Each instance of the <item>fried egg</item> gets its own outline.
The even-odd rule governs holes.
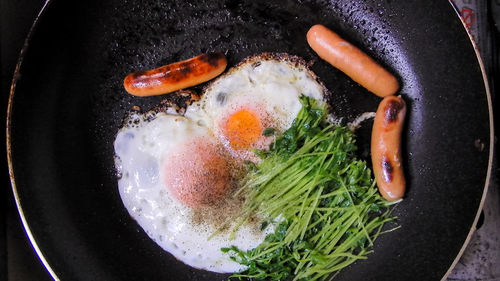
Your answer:
[[[301,93],[323,102],[326,92],[324,87],[300,58],[283,55],[274,55],[266,53],[246,60],[215,80],[203,90],[201,99],[189,105],[183,115],[171,112],[153,111],[146,113],[132,112],[116,136],[114,143],[116,168],[119,176],[118,183],[119,192],[125,208],[150,237],[161,247],[183,262],[193,267],[221,273],[240,271],[246,269],[221,252],[221,248],[235,246],[242,250],[252,249],[264,241],[265,236],[275,230],[272,222],[262,231],[261,226],[266,218],[254,217],[238,229],[233,238],[230,234],[231,220],[240,210],[245,194],[234,195],[240,179],[245,175],[245,160],[259,161],[253,153],[253,149],[266,149],[274,138],[262,136],[263,129],[272,128],[279,133],[289,128],[301,107],[299,99]]]
[[[305,62],[296,57],[281,54],[275,55],[266,53],[261,55],[249,58],[239,65],[231,69],[223,76],[217,79],[206,88],[199,105],[208,117],[208,125],[223,144],[227,147],[231,154],[249,160],[256,160],[250,149],[265,149],[273,139],[262,136],[263,128],[274,128],[280,133],[290,127],[301,107],[299,96],[303,94],[320,101],[324,100],[325,87],[317,81],[317,77],[307,67]],[[186,116],[197,120],[196,116],[191,116],[191,112],[199,110],[194,106],[187,109]]]

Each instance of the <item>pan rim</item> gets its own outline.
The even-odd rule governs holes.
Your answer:
[[[483,192],[480,203],[474,220],[471,226],[468,234],[459,252],[447,271],[441,280],[442,281],[447,279],[465,251],[476,229],[476,226],[483,208],[491,180],[491,176],[493,163],[494,149],[494,130],[493,107],[489,82],[484,63],[480,55],[478,46],[473,37],[470,31],[467,27],[455,5],[449,0],[449,3],[453,8],[467,34],[472,45],[481,70],[481,72],[485,88],[487,98],[489,118],[490,130],[489,138],[490,138],[488,162],[488,167]]]
[[[17,61],[10,88],[7,110],[6,131],[6,143],[9,177],[10,179],[12,192],[15,200],[17,210],[23,226],[24,230],[33,249],[52,279],[59,281],[60,279],[55,272],[49,263],[35,239],[24,213],[15,180],[15,176],[13,166],[13,161],[11,143],[11,132],[12,116],[14,93],[21,74],[20,71],[25,55],[29,48],[29,44],[38,24],[40,19],[48,7],[52,0],[45,0],[40,10],[37,14],[27,35]]]
[[[16,205],[17,210],[25,232],[33,249],[47,271],[54,280],[59,281],[60,279],[49,263],[35,239],[32,233],[28,222],[24,214],[15,179],[13,164],[11,138],[13,101],[16,90],[16,87],[21,75],[21,68],[32,37],[39,23],[40,18],[44,15],[47,8],[54,0],[46,0],[35,18],[22,47],[17,61],[12,80],[9,93],[6,122],[6,140],[7,158],[10,182]],[[489,136],[490,140],[489,145],[488,166],[482,195],[475,218],[472,224],[465,240],[460,250],[441,280],[446,280],[464,252],[474,233],[481,211],[483,207],[491,179],[494,151],[494,135],[493,110],[491,94],[488,79],[483,61],[479,53],[477,45],[470,32],[466,27],[453,3],[449,0],[448,2],[453,8],[460,20],[469,37],[479,64],[487,98],[489,125]]]

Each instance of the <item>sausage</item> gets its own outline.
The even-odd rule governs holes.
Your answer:
[[[311,48],[323,59],[343,72],[356,82],[378,96],[383,97],[395,94],[399,88],[399,84],[396,78],[386,70],[375,62],[373,59],[329,29],[322,25],[318,24],[311,27],[307,34],[307,40]]]
[[[123,83],[127,92],[133,95],[140,96],[151,96],[169,93],[180,89],[184,89],[207,81],[217,76],[223,72],[228,64],[224,54],[217,52],[200,55],[183,61],[177,62],[154,69],[132,73],[126,76]]]
[[[379,191],[386,200],[393,201],[399,200],[403,197],[405,190],[405,179],[402,165],[401,148],[401,136],[404,120],[406,113],[406,105],[403,99],[399,96],[387,96],[380,103],[377,110],[372,130],[371,145],[371,154],[373,170]]]

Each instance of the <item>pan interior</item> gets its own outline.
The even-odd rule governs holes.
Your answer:
[[[125,93],[121,82],[127,73],[152,68],[212,51],[224,51],[230,67],[248,56],[263,52],[285,52],[314,62],[312,68],[332,93],[330,100],[334,114],[351,121],[358,114],[376,109],[379,99],[318,58],[307,45],[305,34],[310,26],[320,22],[363,49],[397,76],[402,85],[401,93],[410,107],[404,137],[405,163],[408,186],[407,198],[394,211],[401,229],[380,237],[368,260],[358,262],[340,273],[339,280],[395,280],[435,280],[443,276],[463,244],[474,219],[483,191],[488,163],[489,123],[485,90],[477,60],[464,29],[448,3],[431,1],[412,3],[405,1],[199,1],[188,3],[181,1],[53,1],[42,16],[29,45],[12,102],[10,138],[12,160],[20,202],[36,242],[59,278],[72,280],[224,280],[227,276],[193,269],[181,263],[157,246],[128,215],[119,198],[113,160],[113,140],[126,114],[135,104],[148,111],[166,97],[137,98]],[[367,158],[371,123],[367,123],[359,132],[360,157]]]

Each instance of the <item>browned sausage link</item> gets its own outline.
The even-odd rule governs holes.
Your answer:
[[[402,165],[401,150],[401,136],[404,120],[406,113],[406,106],[404,100],[400,97],[392,96],[388,96],[381,101],[377,110],[372,131],[371,150],[373,170],[379,190],[383,197],[391,202],[402,198],[405,191],[405,179]]]
[[[127,75],[124,81],[124,88],[131,94],[139,96],[150,96],[163,94],[172,92],[180,89],[184,89],[207,81],[217,76],[223,72],[227,65],[227,61],[223,53],[218,52],[214,53],[203,54],[187,60],[166,65],[155,69],[137,72]]]

